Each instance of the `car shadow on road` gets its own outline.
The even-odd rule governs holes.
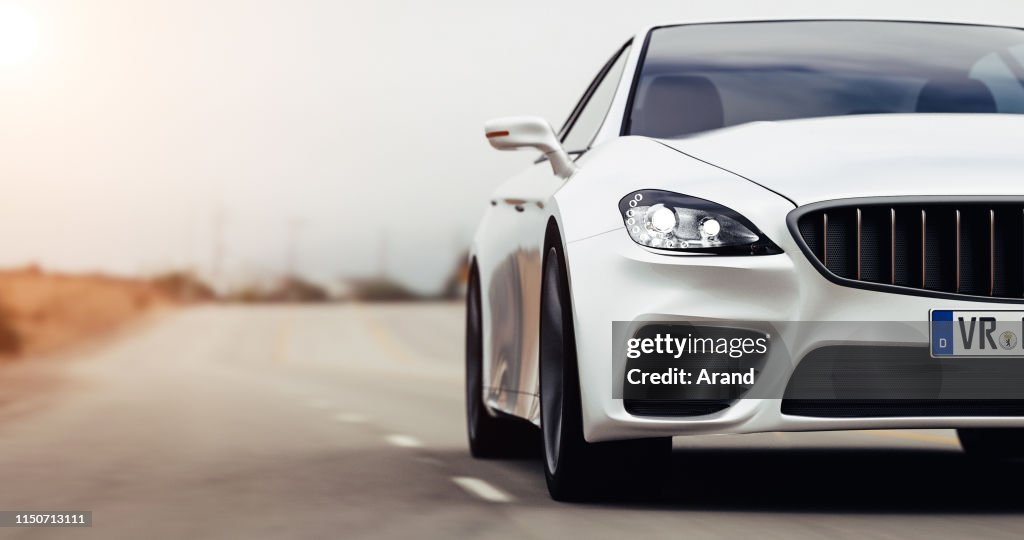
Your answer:
[[[676,450],[673,455],[671,476],[662,501],[653,504],[660,507],[734,511],[886,513],[1024,513],[1024,499],[1017,488],[1024,483],[1024,463],[981,463],[956,450],[851,448],[791,449],[702,448]]]
[[[592,506],[672,511],[685,510],[736,512],[807,512],[894,514],[918,513],[1024,514],[1024,497],[1020,497],[1020,486],[1024,485],[1024,462],[985,462],[971,459],[957,449],[873,448],[754,448],[700,447],[674,450],[670,466],[666,473],[660,496],[651,497],[649,493],[624,493],[585,504]],[[492,462],[517,475],[536,475],[536,495],[541,496],[544,481],[540,460],[534,459]]]

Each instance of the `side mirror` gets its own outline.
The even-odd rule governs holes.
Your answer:
[[[577,168],[562,146],[550,124],[544,119],[537,117],[506,117],[488,121],[485,125],[485,134],[492,147],[499,150],[515,150],[523,148],[534,148],[541,151],[549,161],[555,174],[562,178],[569,178]]]

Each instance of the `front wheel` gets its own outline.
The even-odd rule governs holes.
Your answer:
[[[656,495],[670,464],[671,438],[663,438],[593,443],[586,442],[583,433],[582,410],[573,321],[566,268],[561,252],[557,247],[550,247],[545,254],[541,295],[540,374],[541,428],[543,442],[545,475],[550,495],[554,500],[569,501]]]
[[[964,428],[956,430],[962,447],[969,456],[974,457],[999,460],[1024,458],[1024,429],[1016,428]]]

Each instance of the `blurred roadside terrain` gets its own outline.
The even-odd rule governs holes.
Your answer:
[[[466,279],[466,266],[460,263],[453,269],[446,285],[440,292],[428,295],[418,294],[385,275],[345,280],[331,290],[299,276],[285,276],[267,284],[253,285],[219,293],[208,283],[188,272],[177,271],[139,278],[122,277],[100,274],[73,274],[44,271],[37,266],[0,270],[0,364],[21,357],[42,356],[114,331],[147,313],[200,303],[290,303],[409,302],[439,300],[456,300],[461,298]]]
[[[46,354],[88,338],[111,331],[148,311],[174,305],[178,300],[157,281],[120,278],[102,275],[77,275],[46,273],[34,267],[0,271],[0,359],[9,360],[18,356],[34,356]]]

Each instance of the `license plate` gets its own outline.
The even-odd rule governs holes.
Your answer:
[[[931,310],[930,318],[931,353],[933,357],[981,357],[1000,356],[1019,357],[1024,356],[1024,311],[986,310],[963,311],[957,310]]]

